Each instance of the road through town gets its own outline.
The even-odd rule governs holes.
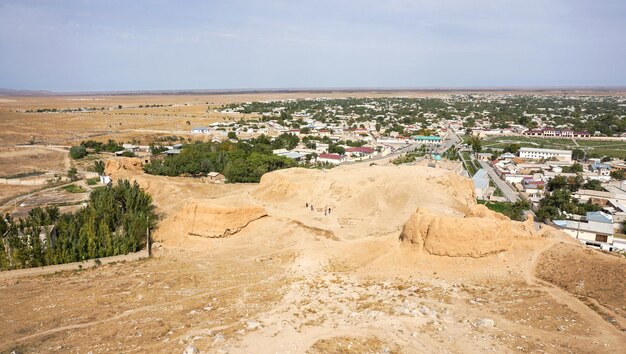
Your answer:
[[[499,177],[491,166],[485,161],[478,161],[483,169],[485,169],[488,173],[493,182],[496,184],[503,193],[506,199],[511,202],[515,202],[520,199],[518,195],[511,186],[501,179]]]

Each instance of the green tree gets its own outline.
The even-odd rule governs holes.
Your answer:
[[[232,131],[229,131],[227,135],[228,139],[237,140],[238,140],[238,138],[236,132]]]
[[[85,146],[81,145],[77,146],[72,146],[69,153],[71,158],[74,159],[79,159],[84,157],[87,155],[87,151]]]
[[[99,175],[103,175],[105,170],[105,165],[103,161],[101,160],[96,160],[98,161],[94,161],[94,171],[98,173]]]
[[[581,149],[580,149],[577,148],[572,150],[572,158],[575,160],[580,161],[585,159],[585,152]]]
[[[581,164],[576,162],[577,163],[572,164],[569,169],[569,172],[574,173],[581,173],[583,172],[583,168]]]
[[[519,144],[511,143],[513,144],[508,144],[508,145],[504,147],[503,152],[507,153],[517,154],[517,153],[521,147]]]
[[[610,174],[611,178],[618,180],[624,180],[626,176],[626,173],[622,170],[613,170],[615,171],[611,171]]]
[[[602,183],[598,180],[588,180],[583,186],[584,189],[600,191],[604,191],[606,190],[602,187]]]
[[[77,169],[74,167],[70,167],[72,168],[68,169],[67,175],[69,179],[73,181],[77,180]]]
[[[546,187],[548,191],[552,191],[560,189],[566,188],[568,184],[566,176],[558,175],[553,178],[547,183]]]
[[[476,135],[471,135],[468,140],[468,144],[470,145],[473,152],[476,153],[481,152],[482,150],[482,138]]]

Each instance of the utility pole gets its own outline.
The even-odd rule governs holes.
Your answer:
[[[148,222],[148,224],[146,228],[146,245],[148,253],[148,257],[150,258],[151,256],[151,252],[150,235],[149,222],[148,215],[146,218]]]

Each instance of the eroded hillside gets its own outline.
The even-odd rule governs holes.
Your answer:
[[[516,223],[476,205],[471,181],[442,170],[415,166],[346,166],[326,171],[298,169],[281,170],[265,175],[260,184],[238,185],[211,184],[200,179],[170,178],[142,174],[138,161],[116,160],[109,162],[106,170],[115,178],[134,178],[152,194],[163,218],[156,233],[155,258],[134,263],[110,265],[78,272],[2,281],[0,349],[45,352],[181,352],[192,345],[202,352],[324,353],[329,352],[554,352],[620,352],[626,343],[623,327],[625,302],[619,276],[623,279],[626,260],[586,250],[548,227],[538,230],[532,222]],[[595,273],[569,272],[571,259],[582,254]],[[606,271],[616,275],[615,281],[603,282],[588,278]]]

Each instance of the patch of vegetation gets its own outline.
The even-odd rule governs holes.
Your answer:
[[[126,180],[121,180],[113,188],[99,188],[92,192],[87,206],[74,213],[60,214],[57,207],[37,208],[30,211],[27,218],[16,220],[8,216],[0,220],[0,269],[4,270],[34,267],[80,261],[129,253],[138,251],[146,241],[146,230],[155,226],[157,217],[153,210],[152,197],[142,190],[136,182],[132,184]]]
[[[72,146],[69,153],[71,158],[74,159],[79,159],[84,157],[87,156],[87,151],[85,146],[81,145],[77,146]]]
[[[78,159],[82,158],[86,156],[91,152],[97,153],[104,152],[109,152],[113,153],[118,151],[122,151],[123,149],[122,145],[116,142],[115,140],[109,139],[107,143],[104,143],[91,140],[81,142],[78,146],[72,146],[70,149],[70,157],[74,159]]]
[[[91,178],[86,180],[87,184],[91,186],[96,185],[99,183],[99,178],[95,177],[97,178]]]
[[[234,143],[227,141],[219,143],[207,142],[197,142],[185,145],[179,155],[169,156],[162,160],[156,160],[143,166],[146,173],[169,176],[200,176],[213,171],[223,173],[229,183],[250,183],[259,182],[262,175],[275,170],[293,167],[297,166],[297,162],[291,159],[273,154],[272,149],[291,149],[299,143],[299,138],[291,134],[283,134],[273,140],[263,135],[257,138],[241,141]]]
[[[5,176],[1,176],[1,178],[12,179],[24,178],[37,176],[45,174],[45,172],[41,171],[31,171],[29,172],[25,172],[19,173],[12,175]]]
[[[571,196],[571,191],[565,187],[554,190],[547,196],[540,200],[539,207],[537,214],[538,219],[543,220],[553,220],[562,217],[564,213],[583,215],[590,211],[597,211],[601,210],[601,207],[597,205],[591,204],[591,202],[585,203],[581,203]]]
[[[478,170],[478,168],[474,165],[472,157],[469,152],[465,151],[461,153],[462,157],[463,155],[464,165],[470,176],[471,177],[475,175]]]
[[[417,158],[422,157],[425,155],[425,147],[421,147],[421,148],[410,152],[403,156],[401,156],[391,161],[394,165],[398,165],[402,164],[415,162]]]
[[[74,184],[72,184],[62,187],[63,190],[70,193],[83,193],[87,192],[85,189],[80,186],[78,186]]]
[[[505,215],[513,220],[520,221],[524,221],[525,219],[524,211],[531,209],[529,201],[521,200],[514,203],[508,202],[503,202],[481,201],[479,199],[478,203],[484,205],[491,210],[498,212]]]

